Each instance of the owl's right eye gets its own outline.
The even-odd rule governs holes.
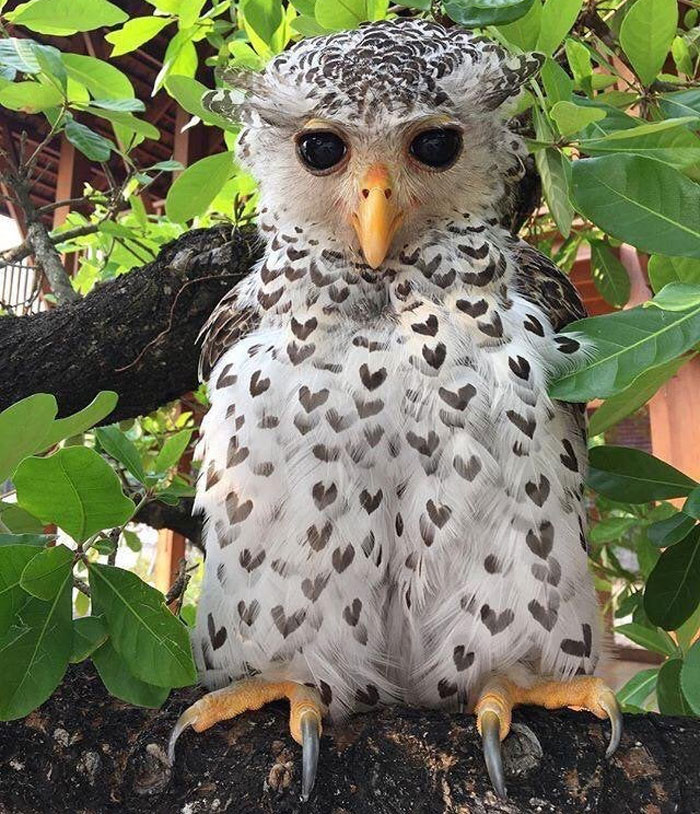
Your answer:
[[[313,172],[317,174],[325,174],[331,171],[341,163],[347,154],[347,146],[341,137],[331,131],[303,132],[297,139],[297,152],[302,162]]]

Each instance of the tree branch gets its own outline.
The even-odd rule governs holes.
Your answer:
[[[156,529],[170,529],[183,535],[198,549],[203,552],[204,548],[202,537],[202,521],[201,516],[192,514],[194,498],[181,498],[175,506],[155,501],[149,501],[140,508],[134,517],[134,521],[143,523]]]

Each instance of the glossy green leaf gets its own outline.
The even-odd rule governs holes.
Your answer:
[[[104,162],[108,160],[114,145],[110,141],[89,128],[73,119],[69,119],[66,124],[65,129],[65,134],[68,141],[72,144],[89,159],[93,161]]]
[[[665,462],[639,449],[624,446],[602,445],[591,449],[589,455],[590,465],[588,479],[588,484],[596,491],[613,500],[628,503],[643,503],[688,495],[697,485],[695,481]]]
[[[125,22],[129,15],[107,0],[30,0],[30,2],[22,3],[13,11],[6,14],[7,19],[14,24],[23,26],[39,33],[63,36],[96,29],[105,26],[111,26]]]
[[[105,119],[111,122],[115,127],[115,132],[123,137],[125,130],[148,139],[158,140],[160,136],[158,129],[150,123],[131,114],[131,113],[89,106],[85,108],[85,112]]]
[[[162,687],[174,687],[190,685],[197,680],[187,629],[165,606],[162,594],[142,581],[137,575],[119,568],[90,563],[89,570],[93,601],[105,618],[113,646],[126,662],[129,670],[142,681]]]
[[[97,428],[95,432],[96,437],[102,449],[112,458],[120,463],[141,483],[145,483],[146,477],[140,453],[131,440],[115,425]]]
[[[260,39],[268,45],[272,43],[274,35],[282,23],[283,19],[283,10],[280,0],[242,0],[240,6],[248,26],[252,28]]]
[[[546,93],[548,104],[553,105],[561,101],[571,101],[574,85],[573,81],[558,63],[550,57],[547,57],[540,73],[540,77]],[[604,118],[606,115],[605,109],[600,111],[604,114],[597,118]]]
[[[317,22],[326,29],[333,30],[338,30],[350,28],[355,28],[362,22],[383,17],[381,13],[377,15],[374,0],[316,0],[314,11]]]
[[[41,70],[41,66],[37,57],[37,52],[40,46],[32,40],[25,38],[8,37],[0,40],[0,65],[26,74],[38,74]]]
[[[593,69],[591,55],[588,49],[585,45],[577,40],[569,38],[565,43],[565,50],[570,69],[573,75],[576,85],[585,92],[588,96],[592,96],[593,87]],[[595,108],[591,107],[587,110],[597,110]],[[602,78],[599,73],[597,77]],[[605,113],[598,108],[599,111]]]
[[[69,77],[78,83],[85,86],[94,98],[105,99],[133,98],[135,95],[133,87],[127,76],[114,66],[102,60],[90,56],[65,52],[62,56]]]
[[[93,109],[98,108],[102,110],[107,110],[119,113],[141,112],[145,112],[145,106],[143,102],[136,98],[129,98],[125,99],[96,99],[92,100],[88,109]]]
[[[36,451],[45,450],[62,440],[83,433],[108,416],[115,409],[118,399],[117,393],[110,391],[101,391],[85,408],[67,417],[54,420],[47,435],[42,441],[41,445]]]
[[[108,33],[104,38],[114,46],[109,57],[113,58],[134,50],[153,38],[166,26],[172,22],[172,18],[148,16],[150,17],[136,17],[129,20],[121,29]]]
[[[678,512],[668,518],[656,522],[647,527],[646,531],[646,535],[650,542],[660,548],[665,548],[674,545],[687,537],[695,525],[694,519],[683,512]]]
[[[12,503],[0,501],[0,519],[5,527],[12,533],[17,534],[24,534],[39,535],[43,534],[44,526],[41,521],[15,503]]]
[[[27,594],[21,587],[20,582],[22,573],[27,564],[41,552],[36,546],[18,545],[9,545],[0,547],[0,635],[4,635],[13,623],[16,615],[29,598]]]
[[[41,704],[51,695],[62,679],[67,667],[72,644],[71,595],[72,583],[69,577],[52,600],[48,602],[34,598],[30,599],[20,610],[17,624],[10,628],[0,641],[0,720],[14,720],[25,716]]]
[[[69,659],[70,663],[78,663],[83,661],[108,640],[108,632],[102,616],[87,616],[73,620],[73,639],[71,653]]]
[[[184,222],[204,213],[231,175],[234,168],[231,152],[224,152],[203,158],[187,168],[174,182],[168,192],[165,206],[168,217],[177,222]]]
[[[55,535],[49,535],[22,533],[18,534],[0,532],[0,546],[16,545],[29,546],[36,546],[42,549],[55,539]]]
[[[627,682],[621,689],[617,691],[617,697],[620,704],[624,706],[629,706],[642,707],[646,701],[655,689],[659,668],[650,668],[640,671]]]
[[[566,331],[585,338],[591,342],[591,353],[573,369],[556,380],[550,388],[550,396],[567,401],[586,401],[597,397],[606,398],[621,392],[643,372],[675,359],[700,341],[700,306],[680,313],[639,306],[612,314],[585,319],[567,326]]]
[[[26,458],[17,469],[14,478],[19,504],[45,523],[55,523],[77,541],[84,541],[92,534],[103,529],[123,524],[131,517],[135,508],[134,503],[123,494],[117,474],[97,452],[87,447],[78,446],[64,448],[46,458]]]
[[[508,24],[501,24],[499,27],[499,33],[506,38],[506,40],[519,48],[523,51],[531,51],[535,49],[541,26],[542,3],[538,0],[530,6],[526,14],[520,17],[515,21]]]
[[[696,715],[700,715],[700,639],[693,644],[686,657],[682,668],[680,681],[682,690],[685,698]]]
[[[553,54],[573,25],[581,8],[581,0],[546,0],[542,11],[540,32],[538,37],[536,50],[549,55]]]
[[[696,519],[700,519],[700,486],[697,486],[689,495],[683,507],[683,512],[688,515]]]
[[[572,199],[577,210],[606,232],[645,251],[676,256],[700,257],[700,187],[676,170],[660,162],[634,155],[616,155],[574,161],[572,177]]]
[[[56,594],[71,574],[74,557],[74,552],[64,545],[57,545],[41,551],[27,563],[20,580],[20,584],[23,590],[35,597],[44,600],[51,600]]]
[[[466,27],[483,27],[489,25],[501,25],[511,23],[525,16],[533,5],[533,0],[444,0],[445,11],[452,20]]]
[[[49,436],[58,407],[54,396],[47,394],[36,394],[18,401],[0,413],[0,483],[9,478],[22,459],[42,449],[43,440]]]
[[[126,529],[121,533],[127,546],[131,551],[138,552],[142,550],[142,544],[140,539],[136,533]]]
[[[625,16],[620,29],[620,44],[642,82],[646,85],[651,84],[662,68],[676,33],[678,22],[678,8],[675,0],[637,0]]]
[[[700,285],[700,259],[680,257],[668,257],[661,255],[652,255],[649,260],[648,267],[648,274],[653,290],[658,293],[667,283],[678,282]]]
[[[700,285],[694,284],[672,282],[668,284],[648,302],[645,305],[649,307],[657,307],[663,310],[670,311],[686,311],[689,309],[698,307],[700,304]]]
[[[61,92],[54,85],[45,85],[35,81],[23,81],[10,84],[0,88],[0,105],[13,110],[31,114],[38,113],[61,104],[63,99]]]
[[[626,268],[612,250],[609,244],[604,241],[591,239],[591,266],[593,281],[598,291],[609,304],[615,307],[622,307],[628,302],[630,294],[630,279]]]
[[[123,659],[108,640],[92,653],[92,660],[105,686],[110,694],[128,703],[143,707],[154,708],[160,707],[169,695],[170,689],[147,683],[134,676]]]
[[[537,168],[541,178],[544,196],[548,207],[561,234],[565,238],[569,236],[574,213],[569,198],[570,162],[559,150],[552,148],[546,148],[537,152],[535,156]]]
[[[700,89],[695,89],[682,91],[665,94],[659,97],[659,105],[662,113],[668,118],[686,116],[696,116],[700,115]]]
[[[666,631],[658,628],[651,628],[635,623],[630,623],[616,627],[615,632],[629,639],[635,643],[647,649],[661,654],[667,656],[672,656],[678,651],[674,641]]]
[[[604,110],[591,107],[587,108],[568,101],[559,101],[554,104],[550,112],[550,116],[556,122],[560,135],[567,136],[577,132],[593,122],[605,118],[606,115]]]
[[[657,700],[659,711],[662,715],[692,716],[692,710],[684,695],[681,685],[681,673],[683,665],[683,660],[679,658],[670,659],[662,665],[659,671],[657,683]]]
[[[650,621],[666,630],[677,630],[695,610],[700,602],[700,525],[696,525],[687,537],[682,541],[664,551],[647,581],[644,596],[644,608]]]
[[[193,430],[183,430],[167,438],[155,461],[154,468],[154,472],[165,472],[175,465],[179,460],[187,447],[192,435]]]
[[[644,405],[657,391],[668,380],[687,362],[687,357],[682,356],[664,364],[649,368],[633,380],[631,384],[616,395],[609,398],[595,410],[589,422],[589,436],[597,435],[605,431]]]

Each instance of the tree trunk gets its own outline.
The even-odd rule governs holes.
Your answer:
[[[610,726],[587,713],[526,708],[514,713],[518,729],[503,743],[510,799],[501,802],[490,789],[472,716],[399,708],[358,715],[344,725],[326,729],[323,736],[316,788],[308,804],[299,803],[300,748],[289,738],[285,706],[274,705],[198,735],[188,730],[178,742],[176,764],[172,772],[165,757],[169,732],[180,712],[201,693],[194,688],[174,692],[161,710],[145,710],[124,704],[108,696],[91,666],[73,666],[55,696],[25,719],[0,726],[0,814],[53,814],[60,811],[81,814],[158,814],[227,812],[245,814],[513,814],[596,812],[600,814],[692,814],[700,811],[700,721],[654,715],[625,716],[625,732],[618,752],[609,763],[603,756]],[[531,733],[537,734],[542,755]]]
[[[241,233],[225,226],[191,231],[163,248],[154,262],[102,285],[80,301],[32,316],[0,318],[0,410],[37,391],[55,394],[61,416],[83,408],[101,390],[115,390],[119,395],[119,403],[107,422],[143,415],[197,387],[197,368],[199,349],[196,341],[200,328],[219,300],[248,271],[257,254],[257,240],[251,229]]]

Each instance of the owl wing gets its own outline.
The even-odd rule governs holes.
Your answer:
[[[198,341],[203,338],[199,364],[199,377],[201,381],[207,381],[213,368],[224,352],[257,327],[260,317],[257,308],[246,303],[240,287],[236,286],[221,299],[203,326],[198,337]]]

